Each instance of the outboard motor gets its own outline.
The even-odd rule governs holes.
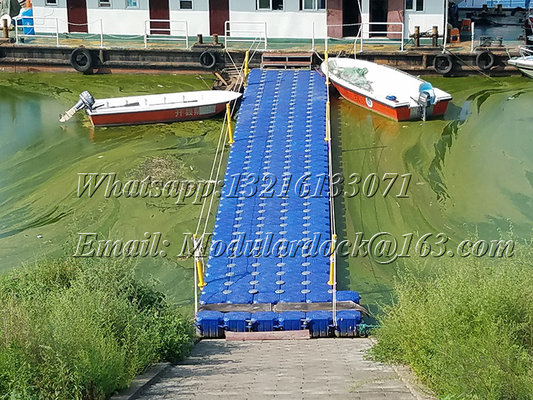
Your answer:
[[[83,91],[79,96],[79,101],[70,109],[60,116],[60,122],[65,122],[69,120],[76,112],[82,109],[92,109],[95,102],[94,97],[87,91]]]
[[[425,82],[420,85],[419,90],[419,95],[417,101],[419,108],[419,114],[422,120],[426,122],[427,116],[427,110],[435,101],[435,96],[434,91],[432,86],[429,82]]]

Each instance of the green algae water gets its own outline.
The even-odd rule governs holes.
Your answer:
[[[200,180],[208,178],[222,122],[220,118],[171,124],[93,129],[83,113],[78,113],[68,124],[58,123],[58,115],[74,104],[80,92],[88,89],[96,98],[205,89],[210,78],[191,75],[127,75],[85,76],[74,74],[1,74],[0,79],[0,221],[0,270],[7,270],[38,259],[73,256],[81,233],[97,233],[99,239],[143,240],[145,233],[161,232],[161,240],[168,240],[167,257],[150,256],[134,258],[142,275],[157,277],[163,290],[177,303],[186,304],[192,301],[193,264],[190,259],[174,257],[181,252],[184,233],[194,231],[201,207],[193,204],[175,205],[175,199],[105,197],[102,189],[90,197],[86,194],[80,197],[77,192],[79,173],[114,173],[119,180],[142,179],[148,175],[165,180]],[[378,232],[388,232],[399,238],[412,233],[414,240],[424,233],[444,233],[450,237],[450,246],[473,234],[492,240],[509,231],[520,238],[530,238],[533,213],[533,140],[530,135],[533,82],[518,77],[493,79],[471,77],[453,79],[433,78],[433,84],[451,93],[454,99],[444,119],[421,122],[397,123],[363,110],[333,95],[334,162],[336,171],[347,177],[354,172],[362,175],[393,173],[411,175],[406,197],[396,197],[400,188],[398,181],[388,196],[338,196],[336,201],[339,238],[353,239],[358,231],[370,236]],[[364,303],[390,302],[393,273],[413,257],[382,265],[366,257],[339,258],[339,286],[361,292]],[[430,256],[427,262],[439,262]]]
[[[59,124],[58,116],[75,103],[81,90],[89,90],[96,98],[205,89],[210,77],[164,75],[86,76],[74,74],[2,74],[0,78],[0,184],[0,270],[7,270],[38,259],[70,256],[74,254],[80,233],[98,233],[98,239],[124,240],[145,239],[144,233],[161,233],[161,240],[168,240],[172,245],[165,249],[168,257],[150,256],[135,259],[141,273],[155,276],[173,300],[180,303],[188,303],[193,296],[192,281],[192,261],[169,256],[180,253],[183,233],[194,231],[200,210],[196,204],[175,205],[176,198],[150,199],[104,196],[103,191],[79,197],[77,193],[78,173],[115,173],[119,180],[142,179],[149,175],[165,180],[207,179],[209,174],[221,126],[221,119],[167,124],[93,129],[85,115],[80,112],[68,124]]]
[[[432,84],[452,94],[453,99],[444,118],[424,122],[395,122],[367,112],[339,98],[334,99],[334,130],[339,134],[334,157],[338,161],[337,170],[345,177],[354,172],[360,173],[363,178],[373,173],[382,176],[387,173],[412,174],[407,198],[397,197],[398,187],[391,189],[391,195],[384,197],[379,192],[371,198],[360,195],[350,198],[337,198],[337,207],[341,215],[337,218],[341,237],[353,238],[357,232],[364,232],[366,239],[379,232],[387,232],[398,238],[400,251],[403,237],[413,237],[410,255],[389,264],[380,264],[363,257],[342,258],[339,269],[340,285],[360,290],[365,303],[389,303],[392,295],[391,289],[395,270],[418,256],[413,245],[424,234],[431,233],[433,240],[439,232],[448,238],[445,257],[457,256],[455,249],[462,240],[474,237],[488,241],[511,235],[519,240],[530,240],[533,218],[533,157],[533,139],[531,135],[533,96],[533,81],[518,77],[492,79],[474,76],[463,78],[430,78]],[[439,258],[431,255],[423,259],[430,265],[439,262]]]

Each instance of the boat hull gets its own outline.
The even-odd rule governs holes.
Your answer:
[[[126,112],[103,114],[88,114],[90,120],[93,125],[101,127],[108,126],[133,125],[161,123],[169,123],[209,118],[223,112],[226,108],[225,104],[215,104],[193,107],[185,107],[165,109],[156,109],[131,112]]]
[[[366,96],[343,86],[339,83],[333,81],[333,84],[343,98],[361,107],[397,121],[405,121],[419,119],[418,109],[411,108],[407,105],[398,107],[392,107],[371,97]],[[444,115],[448,106],[449,100],[443,100],[432,105],[427,108],[427,117],[436,117]]]
[[[526,76],[530,78],[533,78],[533,61],[531,61],[527,63],[520,60],[512,59],[508,61],[509,64],[514,66],[518,69]]]

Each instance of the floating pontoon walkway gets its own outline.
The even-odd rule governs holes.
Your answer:
[[[225,329],[235,332],[309,329],[313,337],[329,336],[336,331],[342,336],[355,336],[362,317],[357,308],[359,297],[356,292],[348,291],[335,292],[340,311],[332,312],[333,290],[329,283],[330,259],[327,253],[324,257],[324,243],[329,245],[331,235],[328,184],[329,169],[328,143],[325,139],[327,88],[324,77],[315,71],[295,70],[264,70],[256,69],[251,71],[240,109],[228,162],[205,275],[205,286],[202,291],[197,321],[199,331],[203,337],[223,337]],[[310,243],[314,241],[314,248],[303,249],[293,244],[291,252],[289,243]]]

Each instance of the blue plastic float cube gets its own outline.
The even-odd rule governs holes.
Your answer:
[[[278,321],[278,317],[277,313],[273,312],[256,312],[251,315],[251,321],[252,329],[256,331],[273,331],[276,326],[277,328]]]
[[[356,310],[342,310],[337,312],[337,327],[339,332],[339,336],[344,337],[353,337],[357,336],[357,327],[361,322],[361,313]]]
[[[329,337],[330,326],[332,325],[332,313],[328,311],[311,311],[306,313],[306,318],[308,329],[309,327],[311,337],[315,338],[320,337]]]
[[[196,322],[198,328],[201,336],[208,338],[218,338],[223,337],[223,331],[221,327],[224,315],[220,312],[216,311],[201,311],[197,313]]]
[[[302,327],[302,323],[305,319],[305,312],[289,311],[285,312],[280,312],[278,318],[279,323],[279,327],[283,330],[300,330]]]
[[[250,313],[244,312],[229,312],[224,315],[223,321],[225,329],[233,332],[244,332],[248,331],[248,323],[251,318]]]
[[[358,304],[359,304],[360,300],[360,296],[358,292],[352,291],[337,291],[336,298],[338,302],[341,301],[352,301]]]

